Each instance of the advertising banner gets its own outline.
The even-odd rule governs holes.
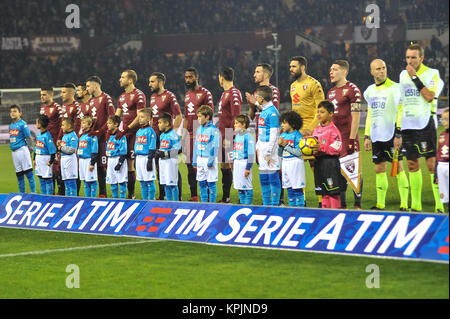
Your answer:
[[[354,255],[370,257],[395,258],[414,260],[426,260],[448,263],[448,236],[449,226],[448,215],[369,211],[361,211],[301,208],[255,206],[178,202],[146,201],[46,196],[31,194],[9,194],[0,206],[0,227],[10,227],[93,233],[122,236],[166,239],[222,245],[227,245]]]

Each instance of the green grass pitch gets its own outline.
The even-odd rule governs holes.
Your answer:
[[[210,245],[162,240],[152,240],[57,232],[0,228],[0,298],[108,298],[233,299],[260,299],[273,298],[277,299],[368,298],[449,298],[449,265],[445,264],[301,252]],[[18,188],[8,146],[0,146],[0,193],[18,192]],[[363,208],[367,209],[375,204],[375,180],[370,152],[363,152],[363,171],[364,181]],[[434,202],[430,187],[428,173],[424,168],[424,211],[434,211]],[[370,263],[379,266],[379,288],[368,288],[365,283],[370,273],[365,270]],[[390,189],[387,199],[387,209],[398,210],[398,193],[394,179],[389,178]],[[79,268],[80,287],[70,289],[65,285],[71,273],[67,268],[71,264]],[[261,204],[261,197],[258,187],[259,179],[255,166],[254,171],[254,204]],[[189,200],[186,166],[181,163],[180,168],[184,181],[183,200]],[[312,187],[308,185],[306,193],[307,203],[316,206],[316,199]],[[307,167],[307,183],[313,185],[311,170]],[[349,188],[347,195],[349,207],[353,204],[353,197]],[[232,190],[232,202],[238,202],[237,192]],[[220,180],[217,198],[221,198]],[[137,185],[137,194],[139,199],[140,189]]]

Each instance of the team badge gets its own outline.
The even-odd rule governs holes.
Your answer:
[[[342,95],[345,96],[348,91],[348,89],[343,89],[342,92],[343,92]]]
[[[333,179],[331,178],[327,178],[327,183],[329,187],[333,187]]]
[[[225,101],[228,97],[229,93],[225,93],[224,98]]]
[[[335,91],[331,91],[329,94],[329,98],[332,99],[335,97],[336,92]]]
[[[73,109],[73,107],[70,107],[69,109],[69,113],[72,113]]]
[[[50,113],[53,113],[54,108],[53,107],[49,109]]]
[[[202,95],[202,93],[198,93],[196,94],[197,98],[197,99],[201,99]]]
[[[163,95],[161,98],[162,102],[164,102],[166,98],[166,95]]]
[[[421,145],[422,151],[426,151],[427,149],[427,142],[421,142]]]
[[[303,86],[303,90],[306,90],[308,86],[309,85],[305,84]]]
[[[123,95],[120,97],[120,102],[123,102],[125,98]]]
[[[130,97],[131,101],[134,97],[134,94],[131,94]]]

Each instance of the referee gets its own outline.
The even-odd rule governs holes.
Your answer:
[[[424,56],[424,49],[420,46],[415,44],[408,47],[406,51],[406,68],[400,73],[401,98],[403,102],[403,107],[401,129],[401,137],[396,137],[394,141],[395,148],[402,145],[406,152],[407,161],[409,173],[409,181],[411,193],[411,211],[422,211],[421,193],[422,191],[422,174],[419,160],[421,156],[425,158],[427,167],[430,173],[430,181],[432,188],[435,201],[435,212],[444,212],[443,205],[440,200],[438,186],[433,183],[436,160],[436,142],[437,138],[436,127],[433,117],[434,108],[433,101],[437,98],[436,93],[438,90],[440,80],[439,71],[428,67],[423,64]]]

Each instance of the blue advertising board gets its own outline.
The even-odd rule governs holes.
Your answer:
[[[436,214],[338,210],[303,208],[273,207],[199,203],[104,199],[73,197],[45,196],[33,194],[8,194],[0,205],[0,226],[61,231],[68,231],[123,236],[165,239],[213,244],[345,254],[376,257],[434,261],[448,263],[449,259],[448,250],[449,223],[448,215]]]

